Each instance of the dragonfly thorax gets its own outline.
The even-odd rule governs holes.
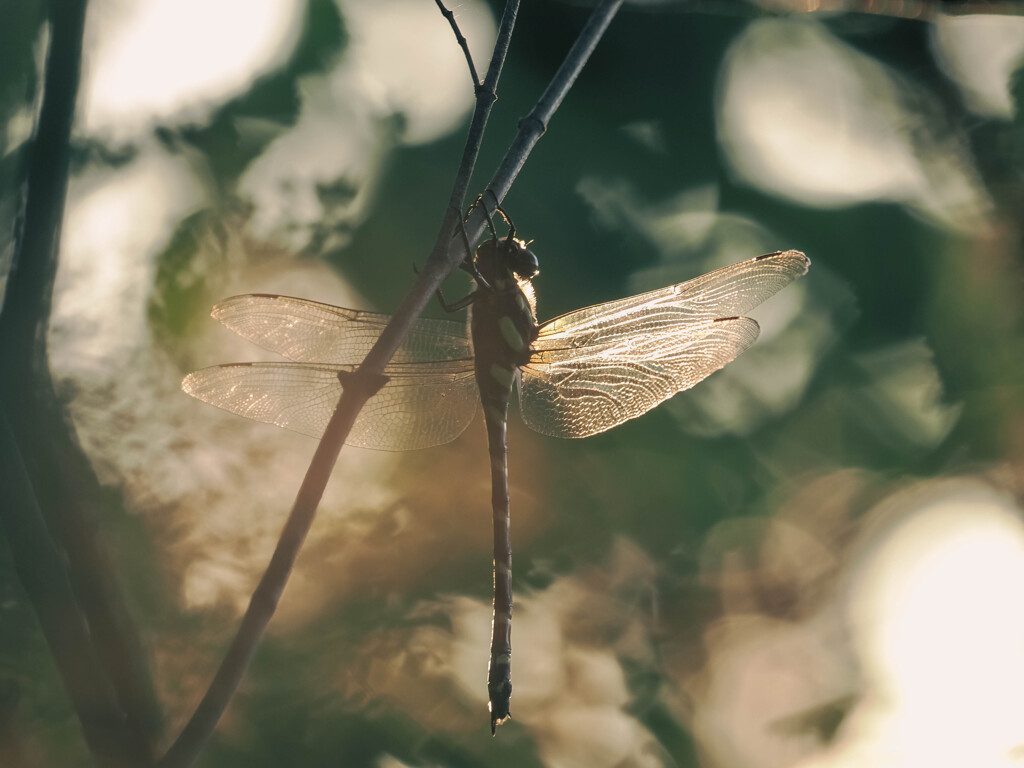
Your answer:
[[[539,265],[537,257],[527,246],[526,242],[516,238],[511,234],[505,238],[489,240],[481,244],[476,251],[475,264],[479,273],[488,284],[497,287],[510,282],[517,283],[530,280],[539,273]]]

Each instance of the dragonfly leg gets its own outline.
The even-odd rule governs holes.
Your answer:
[[[460,265],[460,268],[470,274],[476,282],[478,287],[485,290],[490,290],[491,287],[486,280],[480,273],[476,264],[471,244],[468,237],[464,222],[460,220],[460,230],[467,256]],[[442,297],[442,306],[448,311],[455,311],[447,309]],[[473,302],[469,301],[468,303],[462,305],[458,308],[463,308]],[[455,304],[459,304],[467,299],[463,299]],[[484,209],[486,214],[486,206]]]
[[[436,297],[443,310],[448,313],[454,313],[471,305],[477,299],[477,291],[471,293],[459,300],[452,303],[447,302],[440,287],[435,292]],[[414,263],[413,270],[416,275],[420,274],[418,267]]]
[[[509,230],[504,241],[510,242],[514,239],[516,230],[514,223],[505,211],[499,206],[496,210],[500,213],[508,226]]]
[[[488,187],[485,192],[479,195],[474,203],[474,207],[478,204],[482,205],[484,214],[493,239],[495,241],[499,240],[491,213],[483,202],[484,194],[490,193],[491,197],[494,202],[494,210],[500,213],[507,223],[509,219],[503,210],[497,197],[493,191]]]
[[[478,296],[478,291],[474,291],[461,299],[449,304],[445,299],[440,288],[436,292],[436,296],[444,311],[448,313],[453,313],[464,309],[474,303]]]
[[[514,224],[509,216],[497,201],[495,196],[495,211],[500,214],[509,230],[506,236],[505,240],[509,241],[514,237],[516,229]],[[485,205],[484,210],[490,230],[492,234],[492,239],[496,242],[499,240],[493,220]]]
[[[510,217],[503,208],[496,195],[489,186],[485,192],[479,195],[474,203],[474,207],[478,204],[482,204],[484,195],[489,193],[494,203],[493,207],[494,211],[500,214],[505,223],[510,228],[505,240],[514,238],[516,228]],[[499,239],[492,215],[485,204],[483,210],[490,231],[492,236],[492,239],[496,244]]]

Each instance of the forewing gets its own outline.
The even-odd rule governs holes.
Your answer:
[[[360,364],[390,319],[388,315],[344,308],[298,298],[267,294],[248,294],[228,298],[215,306],[211,314],[232,331],[260,346],[297,362]],[[471,358],[472,354],[464,323],[445,320],[419,319],[392,360],[397,363],[408,363]]]
[[[420,449],[449,442],[459,436],[473,419],[478,398],[471,360],[424,365],[400,363],[390,365],[386,371],[389,379],[385,386],[367,402],[355,422],[346,443],[365,448],[393,451]],[[182,383],[183,390],[197,399],[247,418],[283,427],[317,438],[321,437],[342,393],[343,382],[338,376],[339,370],[353,372],[355,366],[290,363],[239,363],[206,368],[189,374]]]
[[[681,327],[709,322],[716,319],[743,315],[790,283],[795,278],[806,273],[810,262],[802,252],[786,251],[762,256],[725,267],[688,281],[650,292],[582,309],[560,316],[541,325],[533,348],[546,361],[575,358],[581,347],[594,347],[597,354],[602,346],[616,344],[643,334],[673,333]]]
[[[567,438],[585,437],[604,431],[641,415],[680,391],[690,388],[731,361],[756,340],[759,330],[756,321],[743,317],[732,317],[623,337],[618,343],[580,349],[577,356],[558,355],[545,362],[543,355],[534,356],[521,372],[519,393],[522,416],[529,427],[542,434]]]

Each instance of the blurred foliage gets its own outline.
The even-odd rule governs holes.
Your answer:
[[[1013,77],[1014,121],[972,116],[933,56],[927,24],[853,13],[820,20],[830,34],[885,65],[940,106],[940,119],[962,137],[993,206],[990,225],[980,232],[954,231],[895,201],[870,201],[832,208],[804,205],[755,187],[730,168],[715,125],[722,62],[730,45],[756,20],[748,16],[659,12],[656,7],[623,10],[530,159],[504,205],[541,258],[540,318],[622,296],[633,273],[666,265],[680,281],[709,268],[711,244],[663,254],[639,220],[606,215],[583,192],[582,179],[628,185],[646,216],[687,189],[715,187],[715,214],[736,214],[764,226],[772,248],[799,248],[813,259],[805,300],[788,330],[816,312],[825,338],[805,360],[809,372],[793,408],[759,413],[756,426],[698,437],[692,424],[663,408],[588,441],[556,444],[512,426],[513,473],[513,514],[519,595],[529,604],[574,578],[604,585],[591,596],[610,616],[584,601],[564,622],[566,648],[615,651],[631,697],[626,712],[652,735],[651,764],[698,766],[689,682],[711,654],[703,631],[724,615],[722,588],[701,569],[710,538],[724,522],[764,523],[784,514],[835,513],[820,536],[841,563],[861,515],[904,480],[1000,470],[1020,479],[1024,470],[1024,359],[1021,216],[1024,199],[1024,67]],[[118,169],[150,142],[199,169],[208,197],[176,222],[155,259],[146,316],[157,353],[192,363],[191,339],[205,332],[207,306],[248,271],[284,263],[327,262],[376,310],[397,306],[434,238],[462,144],[462,130],[412,147],[402,143],[402,114],[379,126],[384,156],[372,185],[341,175],[315,185],[314,197],[328,214],[369,197],[363,219],[323,219],[297,253],[252,232],[257,211],[240,189],[240,180],[275,140],[297,124],[303,105],[303,78],[329,72],[351,44],[344,14],[331,0],[310,0],[298,43],[286,62],[199,121],[161,127],[125,146],[86,136],[76,139],[76,172]],[[426,539],[427,565],[405,583],[352,567],[344,587],[331,582],[313,617],[285,624],[265,644],[201,766],[340,765],[532,766],[557,763],[538,747],[525,712],[491,742],[483,710],[449,679],[417,681],[436,659],[415,643],[423,631],[455,632],[446,599],[489,600],[489,550],[463,551],[462,532],[441,530]],[[186,544],[199,536],[180,515],[181,497],[131,486],[129,473],[104,453],[95,460],[116,492],[105,534],[125,569],[124,588],[136,605],[174,728],[189,710],[233,630],[235,615],[226,598],[201,608],[188,606]],[[28,765],[81,763],[75,725],[4,548],[0,550],[0,717],[5,717],[4,684],[18,690],[13,736],[0,721],[0,750],[20,744]],[[472,190],[480,190],[586,17],[586,8],[560,3],[524,3]],[[479,496],[477,508],[456,510],[471,524],[485,520],[486,491],[456,448],[404,460],[393,482],[398,499],[393,528],[345,529],[307,557],[326,563],[359,532],[398,542],[386,565],[402,572],[405,555],[443,508]],[[23,145],[6,146],[10,120],[29,105],[38,75],[31,64],[40,18],[39,3],[7,3],[0,31],[0,213],[14,215]],[[763,614],[798,621],[812,586],[780,577],[757,597]],[[265,560],[262,545],[223,534],[224,581],[243,594],[256,576],[242,563]],[[850,697],[838,696],[808,717],[789,718],[827,744],[840,727]],[[611,572],[624,540],[645,554],[654,571],[649,585],[633,573],[605,583],[590,570]],[[205,441],[173,420],[161,449],[198,473],[211,454],[188,454],[183,446]],[[248,475],[233,465],[193,503],[205,510],[244,490]],[[845,472],[857,478],[807,500],[800,493]],[[467,495],[429,495],[427,483],[468,488]],[[756,373],[718,386],[765,388]],[[394,59],[413,69],[420,54],[396,49]],[[762,539],[753,536],[737,549],[754,559]],[[485,452],[480,433],[471,431],[465,451]],[[65,381],[69,403],[90,383]],[[644,654],[629,639],[639,626],[646,634]],[[99,412],[121,413],[119,404],[100,400]],[[533,515],[516,530],[519,504]],[[261,499],[244,497],[257,515]]]
[[[301,35],[291,58],[282,68],[254,82],[251,88],[219,109],[206,125],[188,126],[182,130],[182,139],[203,154],[216,181],[225,185],[225,191],[230,191],[242,171],[263,149],[274,133],[268,133],[256,140],[241,140],[236,126],[241,119],[256,118],[276,124],[281,131],[294,124],[300,106],[297,84],[302,75],[325,70],[345,44],[343,21],[339,16],[337,7],[329,0],[310,0]]]

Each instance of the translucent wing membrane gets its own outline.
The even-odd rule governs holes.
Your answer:
[[[677,392],[690,388],[735,358],[755,340],[759,331],[756,321],[741,316],[806,272],[810,261],[800,252],[787,250],[731,265],[677,285],[568,313],[542,325],[520,380],[520,400],[524,421],[535,431],[559,437],[583,437],[600,432],[643,414]]]
[[[558,317],[543,324],[533,348],[537,351],[572,357],[577,348],[613,343],[641,335],[673,331],[688,324],[741,315],[761,303],[807,271],[810,262],[804,254],[797,251],[787,251],[762,256],[719,269],[689,281],[646,293],[578,310]]]
[[[537,432],[557,437],[578,438],[599,433],[645,413],[678,392],[690,388],[731,361],[755,341],[760,330],[755,320],[743,317],[716,320],[685,328],[630,339],[620,344],[587,348],[575,357],[543,362],[543,355],[523,368],[519,392],[521,410],[525,423]]]
[[[349,309],[298,298],[267,294],[248,294],[229,298],[214,307],[211,314],[232,331],[260,346],[297,362],[335,363],[353,365],[361,363],[390,319],[388,315]],[[393,360],[400,363],[469,358],[472,352],[464,323],[445,320],[419,319]]]
[[[429,366],[400,363],[390,365],[385,372],[391,379],[366,405],[360,413],[346,442],[359,447],[392,451],[419,449],[450,442],[462,433],[473,419],[478,399],[471,360],[435,362]],[[321,437],[342,393],[342,383],[337,372],[355,370],[355,366],[287,363],[240,363],[206,368],[187,375],[182,385],[185,392],[203,401],[247,418],[284,427],[317,438]]]
[[[537,432],[560,437],[582,437],[601,432],[646,412],[675,393],[691,387],[735,358],[757,338],[758,323],[742,315],[806,272],[810,261],[799,251],[785,251],[738,263],[677,285],[568,313],[542,325],[520,379],[520,400],[524,421]],[[296,362],[215,366],[189,374],[182,384],[186,393],[239,415],[320,438],[344,386],[337,373],[356,369],[389,320],[389,316],[276,295],[252,294],[232,297],[214,307],[212,315],[240,336]],[[463,324],[453,321],[420,319],[386,371],[391,380],[365,405],[348,439],[349,444],[383,450],[417,449],[449,442],[462,433],[474,416],[478,399],[473,373],[472,346]]]

